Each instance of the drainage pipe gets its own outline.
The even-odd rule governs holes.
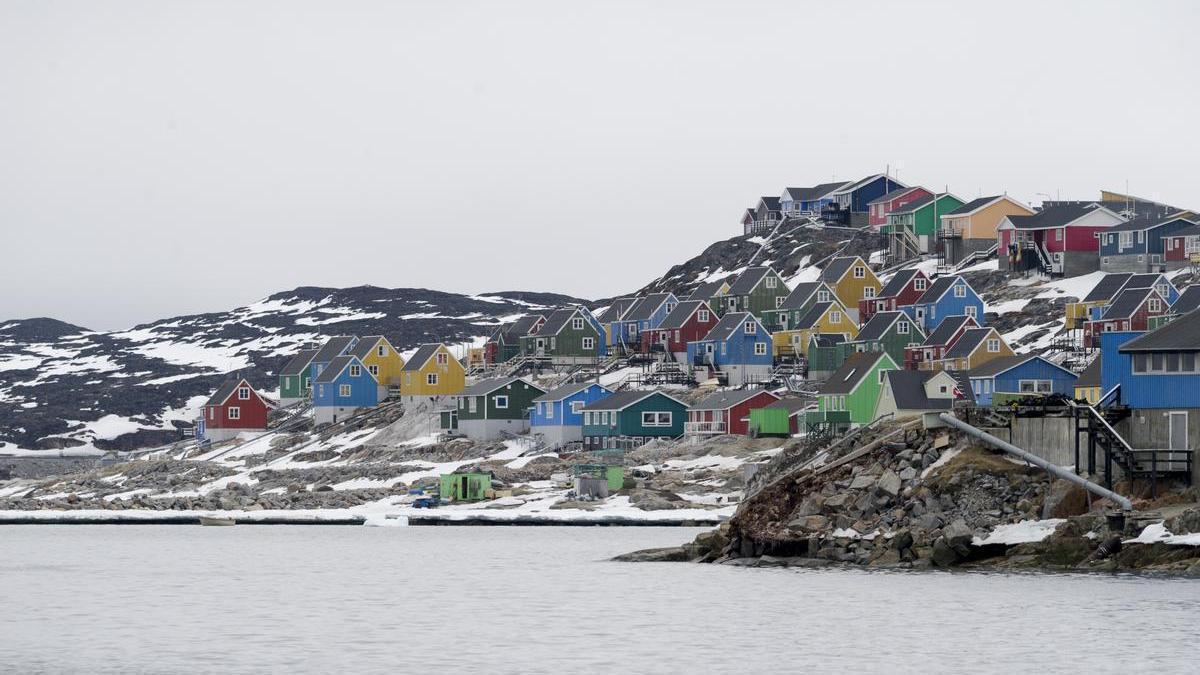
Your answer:
[[[1032,454],[1014,445],[965,423],[950,414],[942,413],[938,417],[945,423],[1025,461],[1041,468],[1057,477],[1079,485],[1090,492],[1114,502],[1126,511],[1133,511],[1133,506],[1129,499],[1071,472]]]

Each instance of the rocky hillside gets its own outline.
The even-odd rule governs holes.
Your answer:
[[[98,332],[51,319],[0,321],[0,451],[18,448],[34,449],[84,447],[128,449],[160,444],[177,436],[175,425],[195,416],[202,401],[230,373],[239,373],[264,390],[275,389],[277,371],[301,346],[334,334],[386,334],[402,351],[432,340],[454,343],[475,343],[499,325],[525,313],[582,300],[549,293],[504,292],[471,296],[420,289],[387,289],[368,286],[344,289],[304,287],[276,294],[256,303],[225,312],[175,317],[117,332]]]

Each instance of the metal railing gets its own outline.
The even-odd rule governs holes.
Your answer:
[[[684,431],[685,435],[718,434],[723,434],[727,433],[727,424],[723,421],[707,421],[703,422],[685,422],[684,427]]]

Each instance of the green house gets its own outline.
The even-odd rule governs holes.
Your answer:
[[[545,322],[546,318],[540,314],[529,314],[502,326],[492,336],[485,347],[485,351],[490,351],[489,359],[494,363],[505,363],[522,354],[522,342],[525,336],[537,331]]]
[[[906,229],[918,238],[921,252],[933,251],[932,244],[941,225],[941,217],[963,205],[964,201],[949,193],[944,193],[937,195],[927,195],[906,204],[890,212],[887,217],[888,223],[880,229],[886,233],[898,232]]]
[[[616,393],[583,407],[583,439],[585,448],[590,450],[619,448],[632,449],[656,438],[676,438],[682,436],[689,405],[660,391],[625,391]]]
[[[765,311],[762,319],[765,327],[772,333],[782,330],[789,330],[796,326],[800,319],[815,305],[822,302],[829,302],[835,299],[835,295],[826,283],[818,281],[800,283],[786,296],[777,309]]]
[[[874,419],[882,379],[881,371],[899,369],[894,360],[885,352],[862,352],[851,355],[846,361],[822,386],[817,396],[818,410],[806,414],[806,425],[810,433],[841,433],[853,427],[868,424]]]
[[[762,320],[766,312],[779,309],[790,292],[782,277],[770,267],[751,267],[744,271],[729,288],[725,295],[718,297],[715,302],[721,303],[723,312],[748,312]]]
[[[855,352],[876,351],[886,352],[895,363],[903,363],[905,349],[922,344],[926,337],[922,330],[914,323],[906,313],[898,311],[885,311],[875,313],[860,330],[859,334],[848,343]]]
[[[605,343],[599,322],[585,309],[576,307],[556,310],[550,313],[538,329],[522,338],[522,351],[527,356],[548,359],[554,364],[571,365],[594,363],[605,354]]]
[[[281,405],[288,405],[309,397],[311,388],[311,372],[310,365],[314,356],[318,353],[319,349],[308,349],[300,351],[297,355],[287,362],[279,374],[280,398]]]
[[[530,425],[530,415],[535,399],[545,394],[545,390],[519,377],[509,377],[483,380],[467,387],[458,397],[457,410],[457,430],[473,440],[493,440],[508,434],[518,434],[528,432]]]
[[[472,502],[487,499],[487,493],[491,488],[491,475],[487,473],[469,472],[457,472],[449,474],[443,474],[440,478],[440,490],[439,495],[441,499],[459,502]]]
[[[824,380],[829,378],[845,361],[848,357],[858,351],[853,343],[848,342],[845,335],[836,333],[817,333],[810,336],[807,356],[808,380]]]
[[[812,401],[808,399],[794,398],[783,398],[764,407],[751,410],[749,416],[749,436],[754,437],[787,437],[799,433],[801,419],[805,409]]]

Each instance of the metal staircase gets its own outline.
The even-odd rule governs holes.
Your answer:
[[[1181,479],[1191,486],[1193,470],[1193,451],[1174,449],[1134,449],[1111,425],[1129,416],[1131,411],[1123,407],[1112,407],[1099,411],[1092,405],[1072,403],[1075,422],[1075,437],[1076,471],[1081,461],[1079,435],[1085,432],[1087,436],[1087,475],[1095,475],[1097,470],[1097,460],[1102,459],[1105,486],[1112,489],[1114,464],[1131,480],[1146,479],[1150,480],[1152,495],[1157,498],[1158,479]]]

